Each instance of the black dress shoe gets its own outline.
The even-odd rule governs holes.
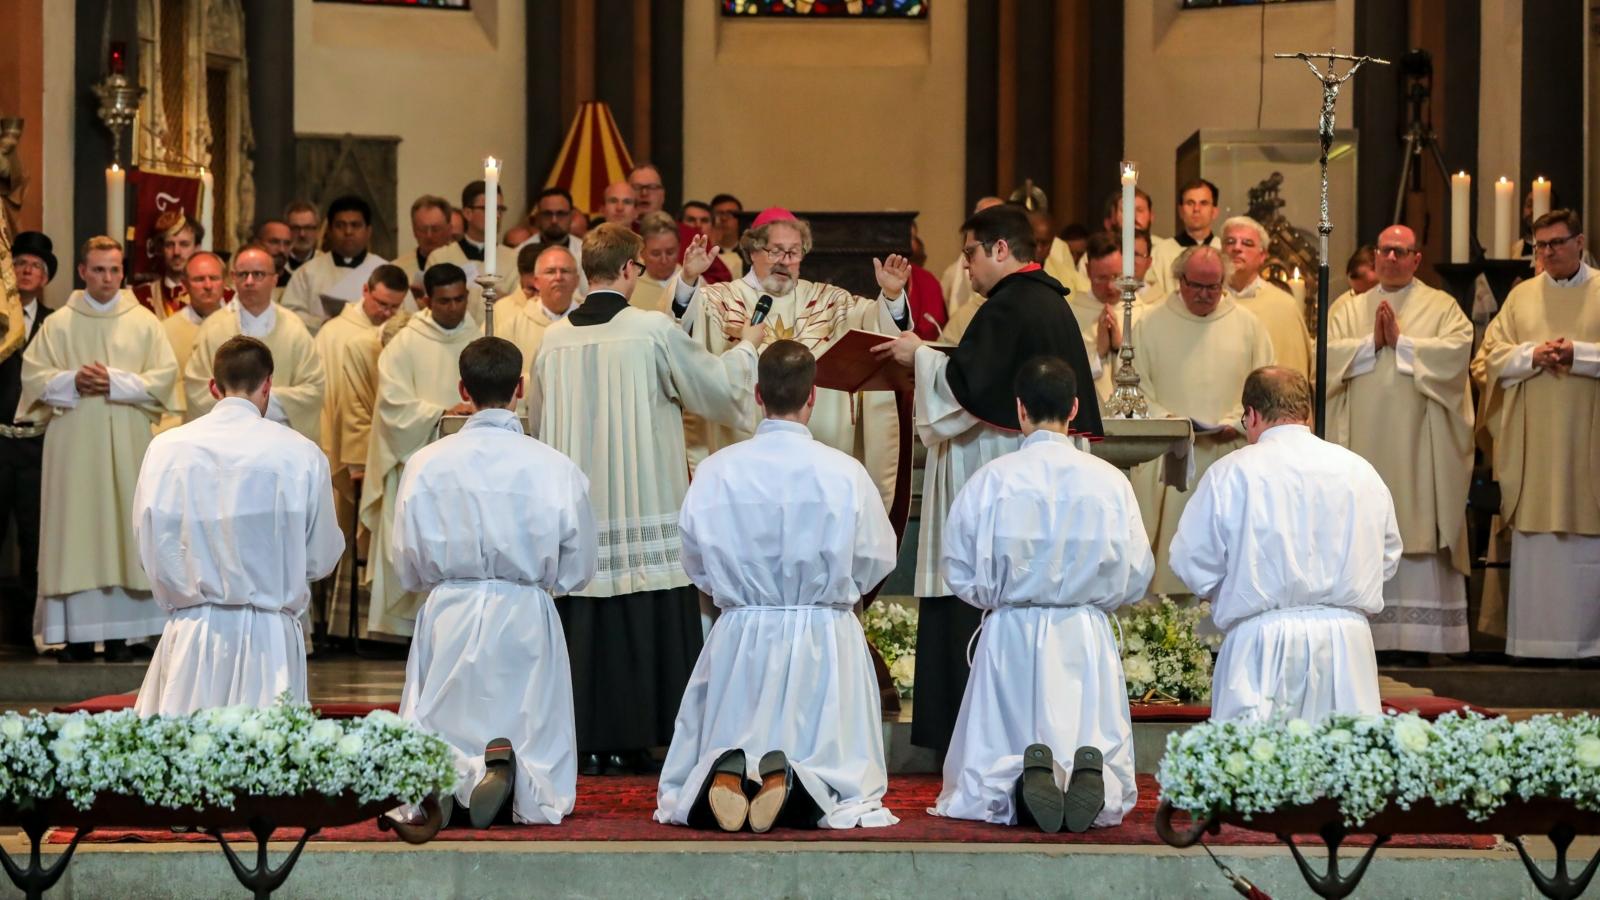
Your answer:
[[[708,829],[714,826],[726,832],[737,832],[745,826],[750,806],[745,791],[746,757],[742,750],[734,749],[724,753],[714,762],[689,812],[688,823],[691,827]]]
[[[1065,807],[1064,822],[1066,829],[1073,833],[1082,833],[1088,830],[1105,805],[1105,794],[1103,772],[1103,757],[1100,750],[1092,746],[1084,746],[1075,751],[1073,766],[1064,798]]]
[[[106,662],[117,663],[131,663],[135,661],[134,653],[125,640],[112,639],[104,641],[104,653]]]
[[[489,742],[485,749],[485,775],[474,788],[470,796],[468,807],[472,825],[476,829],[485,829],[491,826],[511,797],[514,783],[515,759],[511,742],[505,738],[497,738]]]
[[[59,663],[81,663],[92,662],[96,659],[93,642],[71,642],[56,654]]]
[[[1031,822],[1047,833],[1057,833],[1061,830],[1064,818],[1064,794],[1054,781],[1053,754],[1049,747],[1043,744],[1032,744],[1025,749],[1023,755],[1023,770],[1020,780],[1018,818],[1020,823]]]
[[[755,796],[751,799],[748,819],[751,830],[756,833],[765,833],[771,829],[783,811],[793,786],[793,772],[782,750],[773,750],[763,755],[757,768],[761,784]]]
[[[580,753],[578,773],[584,776],[600,776],[604,770],[601,756],[597,753]]]
[[[662,764],[656,761],[648,749],[641,749],[624,754],[634,774],[659,774],[662,769]]]

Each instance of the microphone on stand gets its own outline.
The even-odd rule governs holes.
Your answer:
[[[763,294],[760,297],[752,313],[750,320],[752,325],[761,324],[769,313],[773,302],[772,298],[768,295]]]

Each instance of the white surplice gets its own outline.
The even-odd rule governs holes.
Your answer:
[[[742,748],[751,779],[763,753],[783,750],[799,782],[821,810],[819,828],[883,827],[899,821],[881,803],[887,784],[878,687],[863,630],[853,611],[862,594],[881,582],[895,566],[896,540],[872,478],[857,460],[818,441],[799,423],[766,419],[751,438],[714,453],[699,465],[678,519],[685,572],[724,611],[714,624],[686,689],[659,784],[656,821],[684,825],[713,763],[726,750]]]
[[[1225,636],[1213,675],[1212,720],[1264,720],[1277,717],[1317,720],[1333,713],[1380,714],[1376,658],[1367,618],[1383,610],[1383,585],[1396,571],[1403,546],[1391,496],[1376,470],[1357,454],[1316,437],[1303,425],[1280,425],[1264,431],[1256,442],[1217,461],[1205,474],[1185,508],[1170,548],[1171,569],[1198,595],[1212,600],[1212,619]]]
[[[1102,751],[1106,805],[1093,821],[1099,827],[1118,825],[1137,800],[1133,735],[1123,670],[1108,613],[1143,596],[1154,573],[1154,560],[1130,483],[1115,467],[1076,448],[1067,436],[1039,430],[1025,439],[1020,449],[985,465],[957,495],[945,527],[940,566],[949,588],[964,601],[986,611],[943,773],[943,787],[932,814],[1002,824],[1017,822],[1014,792],[1027,746],[1041,742],[1052,749],[1058,784],[1066,786],[1075,749],[1088,745]]]
[[[315,443],[288,428],[263,418],[255,405],[242,398],[225,398],[197,420],[155,436],[144,458],[134,496],[133,523],[142,562],[158,604],[170,614],[134,707],[140,715],[181,715],[208,708],[236,705],[271,706],[284,691],[297,701],[307,700],[305,641],[299,617],[310,601],[309,583],[330,574],[343,553],[344,539],[336,521],[327,459]]]
[[[525,824],[558,824],[575,806],[576,754],[571,676],[564,633],[550,596],[582,588],[595,573],[597,546],[586,477],[572,461],[523,432],[515,414],[505,409],[487,409],[474,414],[459,431],[418,450],[406,464],[395,503],[393,551],[397,576],[405,590],[428,593],[418,616],[407,665],[400,715],[438,734],[452,746],[458,777],[456,800],[464,806],[485,772],[484,749],[489,740],[509,738],[516,760],[512,806],[515,821]]]

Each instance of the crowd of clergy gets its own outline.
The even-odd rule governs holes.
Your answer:
[[[0,463],[34,609],[34,638],[68,662],[127,659],[158,637],[136,709],[147,716],[304,697],[311,630],[410,642],[401,712],[451,743],[460,779],[453,796],[393,813],[393,827],[426,837],[461,807],[477,828],[499,820],[557,824],[573,809],[578,774],[660,771],[658,821],[712,828],[890,826],[877,676],[857,614],[896,565],[900,540],[889,518],[913,437],[927,447],[913,592],[920,602],[913,740],[944,759],[937,815],[1077,831],[1119,823],[1136,799],[1129,705],[1110,613],[1155,594],[1206,599],[1223,642],[1214,668],[1214,719],[1378,713],[1377,655],[1467,651],[1467,495],[1476,456],[1489,460],[1502,497],[1494,531],[1511,563],[1499,619],[1513,657],[1600,658],[1600,298],[1577,213],[1559,208],[1530,223],[1536,273],[1516,286],[1480,334],[1452,297],[1417,280],[1422,253],[1410,228],[1389,226],[1350,263],[1352,290],[1333,304],[1327,331],[1327,440],[1311,432],[1313,343],[1302,302],[1264,276],[1271,236],[1252,218],[1218,219],[1216,187],[1198,180],[1180,190],[1176,237],[1153,237],[1150,198],[1136,203],[1135,274],[1144,282],[1125,336],[1117,203],[1081,242],[1057,238],[1046,216],[986,197],[962,226],[962,252],[940,278],[898,254],[873,262],[876,297],[802,278],[810,226],[779,206],[739,226],[740,201],[726,194],[667,213],[659,172],[647,164],[610,188],[593,219],[552,188],[508,234],[488,235],[485,183],[411,205],[416,250],[391,263],[371,252],[372,210],[358,197],[291,206],[227,259],[199,249],[201,227],[180,215],[164,224],[165,275],[128,290],[118,241],[92,237],[75,254],[81,288],[54,312],[41,299],[59,264],[49,237],[27,231],[10,248],[22,305],[0,333]],[[1125,474],[1089,453],[1123,342],[1131,342],[1151,412],[1194,424],[1185,467],[1151,463]],[[883,335],[871,351],[911,375],[909,404],[889,392],[843,393],[816,386],[817,356],[851,329]]]

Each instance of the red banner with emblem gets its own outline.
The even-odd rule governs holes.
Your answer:
[[[140,273],[159,277],[163,270],[161,235],[180,214],[197,223],[200,219],[202,198],[202,180],[197,176],[169,173],[135,168],[128,171],[127,180],[134,196],[133,213],[128,223],[132,232],[128,245],[125,276],[130,284]]]

